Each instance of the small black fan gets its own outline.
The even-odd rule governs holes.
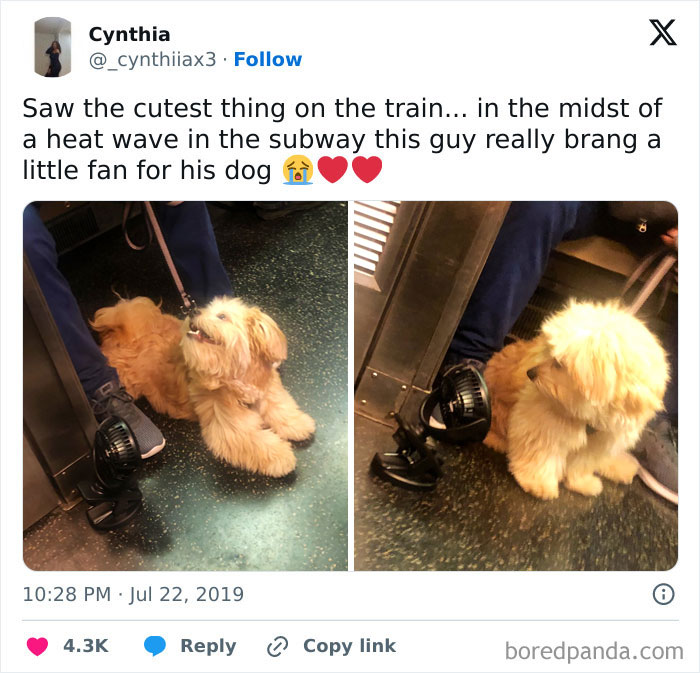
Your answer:
[[[471,364],[459,364],[450,368],[444,373],[439,387],[423,403],[420,410],[420,419],[423,424],[430,427],[430,433],[438,439],[457,445],[483,440],[489,430],[491,421],[491,409],[489,393],[481,372]],[[443,429],[430,426],[430,415],[438,404],[446,427]]]
[[[442,475],[442,462],[435,449],[428,445],[427,440],[429,436],[454,444],[460,445],[483,440],[489,430],[491,421],[491,410],[489,393],[482,375],[472,364],[460,364],[452,367],[446,371],[439,386],[424,400],[419,413],[420,429],[412,429],[397,415],[398,428],[393,437],[398,446],[397,452],[375,454],[371,464],[371,471],[379,477],[402,487],[414,490],[431,490],[436,487],[438,478]],[[445,429],[432,427],[430,423],[430,416],[438,404],[442,413]]]
[[[142,462],[138,444],[128,424],[122,419],[115,417],[109,417],[100,424],[96,433],[93,450],[93,461],[96,480],[92,483],[86,481],[79,483],[79,490],[90,506],[87,512],[88,521],[95,529],[103,531],[121,527],[131,520],[142,508],[142,494],[138,488],[134,474]]]
[[[484,383],[477,369],[472,368],[464,367],[454,373],[450,370],[441,383],[441,392],[440,407],[444,421],[447,427],[456,427],[470,423],[476,418],[490,418],[490,406],[488,402]],[[483,414],[482,409],[486,410]]]

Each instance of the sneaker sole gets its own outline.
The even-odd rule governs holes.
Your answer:
[[[141,454],[142,461],[143,460],[147,459],[155,455],[161,451],[164,447],[166,443],[165,438],[161,444],[154,447],[148,452],[145,454]]]
[[[658,481],[650,472],[640,465],[638,471],[638,475],[644,484],[654,492],[665,499],[677,505],[678,505],[678,494]]]

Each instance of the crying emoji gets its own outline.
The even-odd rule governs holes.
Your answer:
[[[284,184],[293,185],[303,185],[312,184],[310,180],[313,174],[313,167],[312,163],[306,156],[300,155],[295,155],[288,158],[285,162],[283,168],[283,173],[286,180]]]

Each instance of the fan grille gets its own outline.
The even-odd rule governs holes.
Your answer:
[[[102,422],[97,431],[95,441],[95,468],[99,479],[108,487],[115,487],[126,479],[140,464],[140,451],[135,438],[129,427],[122,419],[111,417]]]
[[[487,415],[487,405],[484,395],[484,389],[480,378],[473,368],[467,367],[454,370],[446,375],[442,383],[440,407],[445,424],[447,428],[455,427]]]

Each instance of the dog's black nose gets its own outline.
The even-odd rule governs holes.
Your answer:
[[[537,371],[536,368],[532,368],[527,371],[527,377],[532,381],[534,381],[537,375]]]

